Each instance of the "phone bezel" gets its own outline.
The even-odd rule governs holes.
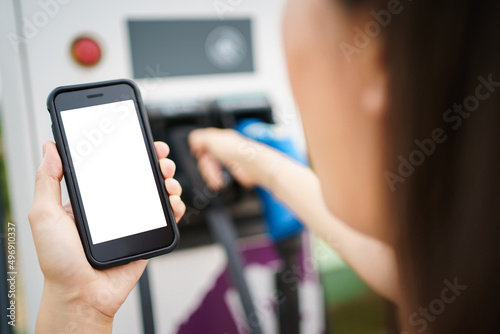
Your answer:
[[[179,235],[164,183],[145,110],[142,103],[140,93],[136,85],[131,80],[115,80],[111,81],[56,88],[49,96],[47,104],[52,120],[52,127],[55,139],[63,164],[64,174],[75,218],[85,252],[90,263],[97,268],[106,268],[123,264],[138,259],[143,259],[170,252],[175,248],[179,240]],[[60,113],[66,110],[74,109],[127,100],[133,100],[150,161],[151,166],[167,223],[168,226],[96,244],[93,244],[74,168]]]

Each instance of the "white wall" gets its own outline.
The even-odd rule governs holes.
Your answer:
[[[251,17],[253,21],[254,51],[256,72],[252,74],[240,74],[206,77],[192,77],[157,79],[153,82],[142,81],[144,100],[149,102],[188,97],[209,97],[236,93],[265,92],[274,104],[277,120],[296,132],[300,144],[304,142],[294,103],[289,89],[281,40],[281,14],[284,0],[123,0],[119,1],[81,0],[0,0],[0,66],[2,70],[3,97],[2,101],[3,121],[11,199],[14,218],[18,225],[19,263],[20,282],[25,290],[29,327],[32,331],[41,295],[43,278],[38,265],[27,218],[27,213],[31,202],[35,171],[41,159],[41,146],[44,141],[52,139],[49,116],[45,104],[48,93],[57,86],[132,76],[126,23],[127,18],[218,18]],[[80,67],[74,63],[70,56],[69,50],[72,40],[83,33],[93,36],[102,44],[104,55],[102,61],[97,67],[89,69]],[[133,291],[116,322],[116,332],[140,332],[140,323],[137,292]],[[25,43],[14,44],[12,35],[23,36],[23,25],[27,27]],[[222,15],[213,5],[226,4],[227,11]],[[213,265],[220,265],[217,259]]]

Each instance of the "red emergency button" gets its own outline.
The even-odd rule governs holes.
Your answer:
[[[94,39],[87,37],[80,37],[75,40],[72,45],[71,50],[72,55],[75,61],[80,65],[89,67],[94,66],[100,61],[102,54],[101,49],[98,43]]]

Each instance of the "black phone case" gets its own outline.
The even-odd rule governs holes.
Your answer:
[[[76,177],[69,167],[69,155],[66,153],[70,150],[64,145],[67,141],[60,125],[61,120],[55,108],[55,97],[60,93],[107,86],[115,84],[126,84],[132,87],[134,91],[141,119],[144,124],[148,150],[149,154],[154,156],[157,161],[158,159],[155,150],[149,123],[142,100],[139,89],[133,81],[125,79],[115,80],[76,85],[57,87],[49,94],[47,101],[47,106],[52,122],[52,131],[57,148],[63,164],[63,174],[66,181],[67,188],[73,211],[76,224],[85,253],[89,262],[94,268],[101,269],[109,268],[125,264],[140,259],[147,259],[173,251],[179,243],[180,236],[170,203],[168,199],[168,194],[165,188],[162,188],[166,195],[166,202],[174,236],[172,243],[166,247],[134,255],[124,257],[104,262],[95,259],[92,255],[90,243],[91,243],[89,232],[83,218],[81,196],[75,181]],[[159,163],[153,172],[161,174]]]

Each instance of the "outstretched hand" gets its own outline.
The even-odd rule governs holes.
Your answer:
[[[188,137],[188,141],[192,152],[198,161],[198,168],[202,176],[208,187],[214,190],[219,190],[224,184],[222,172],[222,167],[227,168],[235,179],[241,184],[247,187],[251,187],[261,183],[267,172],[258,165],[258,161],[262,159],[263,153],[269,152],[269,148],[253,140],[247,138],[238,133],[236,130],[229,129],[205,128],[193,130]]]

